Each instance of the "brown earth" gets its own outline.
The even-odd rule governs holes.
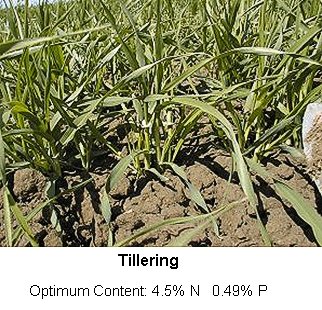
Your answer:
[[[100,193],[108,174],[107,170],[89,174],[69,173],[57,186],[57,191],[63,191],[91,177],[95,180],[82,189],[59,198],[54,207],[60,219],[61,230],[59,234],[52,226],[48,208],[39,213],[30,223],[33,231],[41,246],[104,246],[108,244],[109,231],[112,231],[114,244],[120,242],[126,238],[145,229],[168,219],[196,216],[203,213],[191,200],[189,192],[181,180],[168,170],[164,175],[170,180],[164,183],[150,176],[142,177],[138,180],[130,173],[123,178],[117,189],[112,192],[112,221],[109,230],[99,209]],[[211,211],[231,203],[241,201],[234,208],[221,215],[217,220],[220,238],[216,235],[212,224],[198,230],[202,222],[196,222],[166,226],[140,237],[129,244],[133,246],[155,246],[176,245],[175,240],[180,240],[184,245],[197,246],[264,246],[259,230],[255,212],[244,199],[244,195],[234,174],[230,181],[231,157],[221,151],[211,149],[207,151],[195,149],[194,154],[182,152],[178,159],[184,159],[183,163],[189,179],[200,191]],[[253,179],[258,197],[260,214],[274,246],[317,246],[310,227],[298,217],[295,211],[275,193],[269,181],[254,175]],[[306,166],[287,155],[280,155],[266,163],[266,168],[274,177],[283,181],[301,194],[313,204],[321,205],[321,199],[314,185],[306,173]],[[12,191],[24,214],[28,214],[37,205],[45,200],[45,179],[40,173],[30,169],[16,171],[12,180]],[[0,199],[0,245],[5,246],[2,202]],[[24,236],[19,243],[20,247],[30,245]],[[189,239],[182,240],[190,234]]]

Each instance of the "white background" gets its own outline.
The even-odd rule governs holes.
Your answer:
[[[38,249],[27,248],[0,248],[0,304],[2,309],[61,309],[156,309],[194,309],[202,307],[209,309],[273,309],[303,309],[320,308],[321,303],[322,255],[321,249],[295,248],[176,248],[45,248]],[[119,253],[138,253],[142,256],[179,256],[179,266],[177,270],[166,267],[122,267]],[[88,287],[91,291],[91,297],[47,297],[43,299],[31,296],[30,288],[33,284],[42,287]],[[93,294],[93,287],[99,284],[105,287],[147,287],[147,297],[98,297]],[[224,289],[228,284],[249,285],[253,292],[253,296],[227,296],[213,297],[212,286],[217,284]],[[185,291],[185,296],[157,297],[151,293],[157,283],[161,291],[167,284],[181,286]],[[190,297],[190,285],[196,286],[200,284],[200,297]],[[260,284],[268,286],[268,291],[258,298],[258,288]]]

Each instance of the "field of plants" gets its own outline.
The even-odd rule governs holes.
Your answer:
[[[303,153],[302,122],[307,106],[313,102],[322,102],[322,2],[318,0],[135,0],[128,1],[82,0],[31,3],[26,0],[18,5],[6,0],[0,8],[0,246],[234,246],[322,246],[322,198],[313,176],[321,172],[321,166],[313,167]],[[322,130],[315,128],[315,138],[322,139]]]

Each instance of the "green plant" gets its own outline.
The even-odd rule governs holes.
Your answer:
[[[1,182],[5,189],[6,222],[9,227],[11,212],[20,212],[6,184],[7,175],[23,167],[34,167],[49,178],[48,199],[57,196],[55,185],[66,168],[75,168],[90,171],[93,160],[97,154],[110,154],[119,162],[112,171],[102,194],[101,209],[107,223],[111,222],[110,190],[117,185],[126,169],[132,169],[139,176],[150,172],[162,179],[165,170],[171,168],[186,184],[195,203],[212,218],[213,226],[217,230],[215,217],[194,185],[188,180],[184,171],[176,162],[186,140],[193,139],[197,128],[202,126],[200,120],[206,116],[212,130],[209,134],[219,141],[219,147],[230,153],[233,159],[231,174],[236,171],[241,185],[249,202],[256,212],[260,229],[266,245],[271,243],[257,210],[257,200],[248,166],[249,159],[260,162],[286,145],[301,147],[301,117],[308,102],[321,97],[322,85],[316,82],[321,73],[322,6],[320,1],[312,0],[257,1],[253,0],[204,0],[200,1],[144,0],[114,2],[86,0],[30,6],[27,0],[23,6],[0,8],[0,51],[1,149]],[[110,132],[123,129],[126,136],[126,153],[122,152],[120,140],[116,145],[110,141]],[[34,243],[27,223],[22,221],[20,225]],[[8,244],[12,245],[12,238],[8,229]],[[310,215],[304,218],[309,224],[312,219]],[[288,190],[277,185],[279,192]],[[53,223],[59,221],[53,212]],[[112,125],[113,120],[118,120],[117,126]]]

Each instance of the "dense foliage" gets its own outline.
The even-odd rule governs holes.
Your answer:
[[[74,168],[90,171],[95,156],[105,154],[113,157],[119,162],[107,182],[102,198],[102,211],[108,223],[110,219],[109,192],[117,183],[122,173],[129,167],[140,175],[149,171],[160,176],[169,166],[186,182],[196,203],[207,213],[208,209],[201,196],[189,182],[176,161],[179,151],[206,114],[212,127],[211,136],[217,141],[217,145],[231,153],[241,185],[251,205],[257,210],[257,203],[248,167],[255,169],[260,161],[282,149],[294,151],[302,145],[300,134],[302,116],[308,103],[321,97],[322,33],[322,3],[318,0],[200,0],[167,0],[97,1],[91,0],[59,1],[49,4],[41,0],[39,5],[32,5],[26,0],[23,5],[0,8],[0,179],[5,190],[5,216],[9,246],[15,243],[11,230],[12,212],[23,230],[36,245],[26,220],[13,200],[7,180],[9,174],[24,167],[33,167],[49,178],[48,198],[56,197],[55,182],[61,177],[64,170]],[[124,131],[127,138],[126,152],[109,139],[109,133],[115,129]],[[259,216],[260,229],[267,244],[269,240]]]

